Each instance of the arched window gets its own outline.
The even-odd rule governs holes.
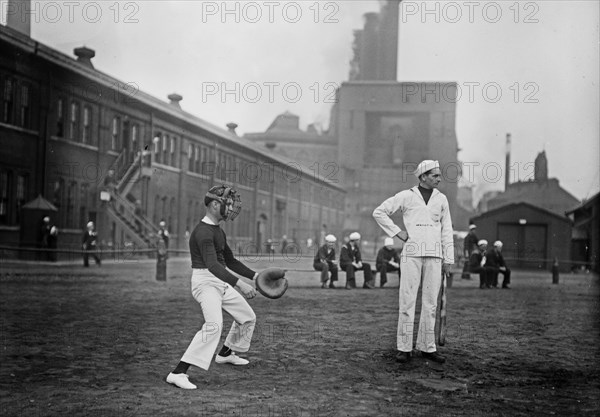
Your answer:
[[[171,231],[175,230],[174,220],[176,217],[176,201],[174,197],[172,197],[170,201],[169,214],[167,222],[167,226]]]
[[[79,103],[75,102],[71,103],[69,119],[70,124],[69,135],[69,139],[75,141],[80,141],[79,132],[80,117],[79,113],[80,111],[79,107]]]
[[[26,128],[30,128],[30,87],[27,85],[22,85],[21,87],[20,120],[20,126]]]
[[[70,182],[67,190],[66,211],[66,220],[65,224],[67,228],[72,228],[76,227],[77,222],[75,209],[77,184],[76,182]]]
[[[120,139],[120,129],[121,121],[119,117],[115,116],[112,121],[111,140],[111,150],[116,151],[120,149],[121,148]]]
[[[89,206],[88,208],[89,200],[89,184],[83,182],[80,187],[80,195],[79,218],[79,227],[84,228],[89,220]]]
[[[64,115],[65,111],[64,106],[64,99],[60,97],[57,101],[56,116],[56,136],[59,137],[63,137],[64,135]]]
[[[89,106],[85,106],[83,112],[83,120],[82,143],[92,143],[92,135],[91,122],[92,124],[91,117],[91,110]]]
[[[168,135],[164,134],[163,133],[162,142],[162,163],[166,165],[169,163],[169,157],[168,153],[169,149],[168,143],[169,145],[169,139]]]
[[[28,182],[29,176],[26,174],[18,174],[16,180],[17,178],[16,191],[16,223],[20,225],[21,217],[21,207],[25,204],[28,193]]]
[[[59,179],[55,181],[54,185],[53,194],[53,203],[58,210],[58,216],[57,223],[58,221],[58,226],[63,227],[64,225],[65,211],[64,209],[65,205],[63,201],[63,196],[65,188],[65,182],[63,178],[59,178]]]
[[[14,81],[7,77],[4,81],[3,98],[3,110],[2,121],[8,124],[12,124],[14,109]]]
[[[7,171],[0,171],[0,224],[8,224],[9,222],[8,213],[9,201],[11,177],[10,173]]]
[[[169,164],[174,167],[178,166],[177,165],[176,154],[177,156],[176,149],[177,148],[176,143],[177,141],[175,137],[171,137],[170,140],[170,150],[169,148],[170,154],[170,160]]]
[[[159,220],[162,219],[166,219],[167,215],[167,203],[168,199],[166,196],[162,198],[162,200],[161,215]]]
[[[161,163],[161,134],[159,131],[154,137],[153,141],[154,149],[154,159],[157,163]]]
[[[161,199],[160,196],[156,195],[155,198],[154,204],[153,215],[152,220],[154,224],[158,224],[159,220],[159,215],[160,203]]]

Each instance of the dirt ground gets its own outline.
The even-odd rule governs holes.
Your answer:
[[[476,281],[456,280],[448,292],[448,334],[445,346],[438,348],[448,359],[440,369],[418,357],[404,367],[394,361],[398,301],[397,278],[382,290],[320,290],[317,273],[288,272],[290,287],[282,299],[272,300],[259,296],[250,301],[259,319],[251,350],[244,356],[252,362],[246,367],[213,364],[208,372],[192,367],[188,374],[200,389],[192,391],[179,390],[164,381],[203,322],[200,308],[189,292],[189,262],[184,259],[170,259],[167,282],[155,281],[155,264],[151,260],[106,262],[100,267],[0,264],[0,416],[270,416],[497,416],[600,415],[600,358],[599,283],[598,276],[562,274],[559,285],[553,285],[548,272],[515,271],[511,290],[479,290]],[[308,269],[310,260],[269,262],[249,259],[249,265],[256,269],[275,264],[289,268]],[[346,275],[340,274],[342,286]]]

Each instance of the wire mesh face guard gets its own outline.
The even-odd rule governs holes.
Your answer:
[[[237,191],[233,188],[222,185],[213,187],[209,190],[206,196],[221,203],[220,212],[224,220],[232,221],[238,216],[241,211],[242,206],[241,197]]]

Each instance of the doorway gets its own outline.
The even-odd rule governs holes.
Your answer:
[[[507,259],[507,263],[519,268],[536,269],[547,269],[548,265],[545,259],[547,251],[547,224],[512,224],[498,223],[498,239],[503,242],[503,255]]]

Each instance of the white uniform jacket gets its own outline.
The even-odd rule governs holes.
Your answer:
[[[434,189],[427,206],[417,186],[410,189],[405,190],[386,200],[372,212],[375,220],[388,236],[392,237],[398,234],[401,230],[393,221],[390,216],[399,210],[402,212],[404,221],[409,237],[403,248],[402,255],[412,257],[433,257],[442,258],[446,264],[454,264],[453,232],[447,197],[436,189]]]

